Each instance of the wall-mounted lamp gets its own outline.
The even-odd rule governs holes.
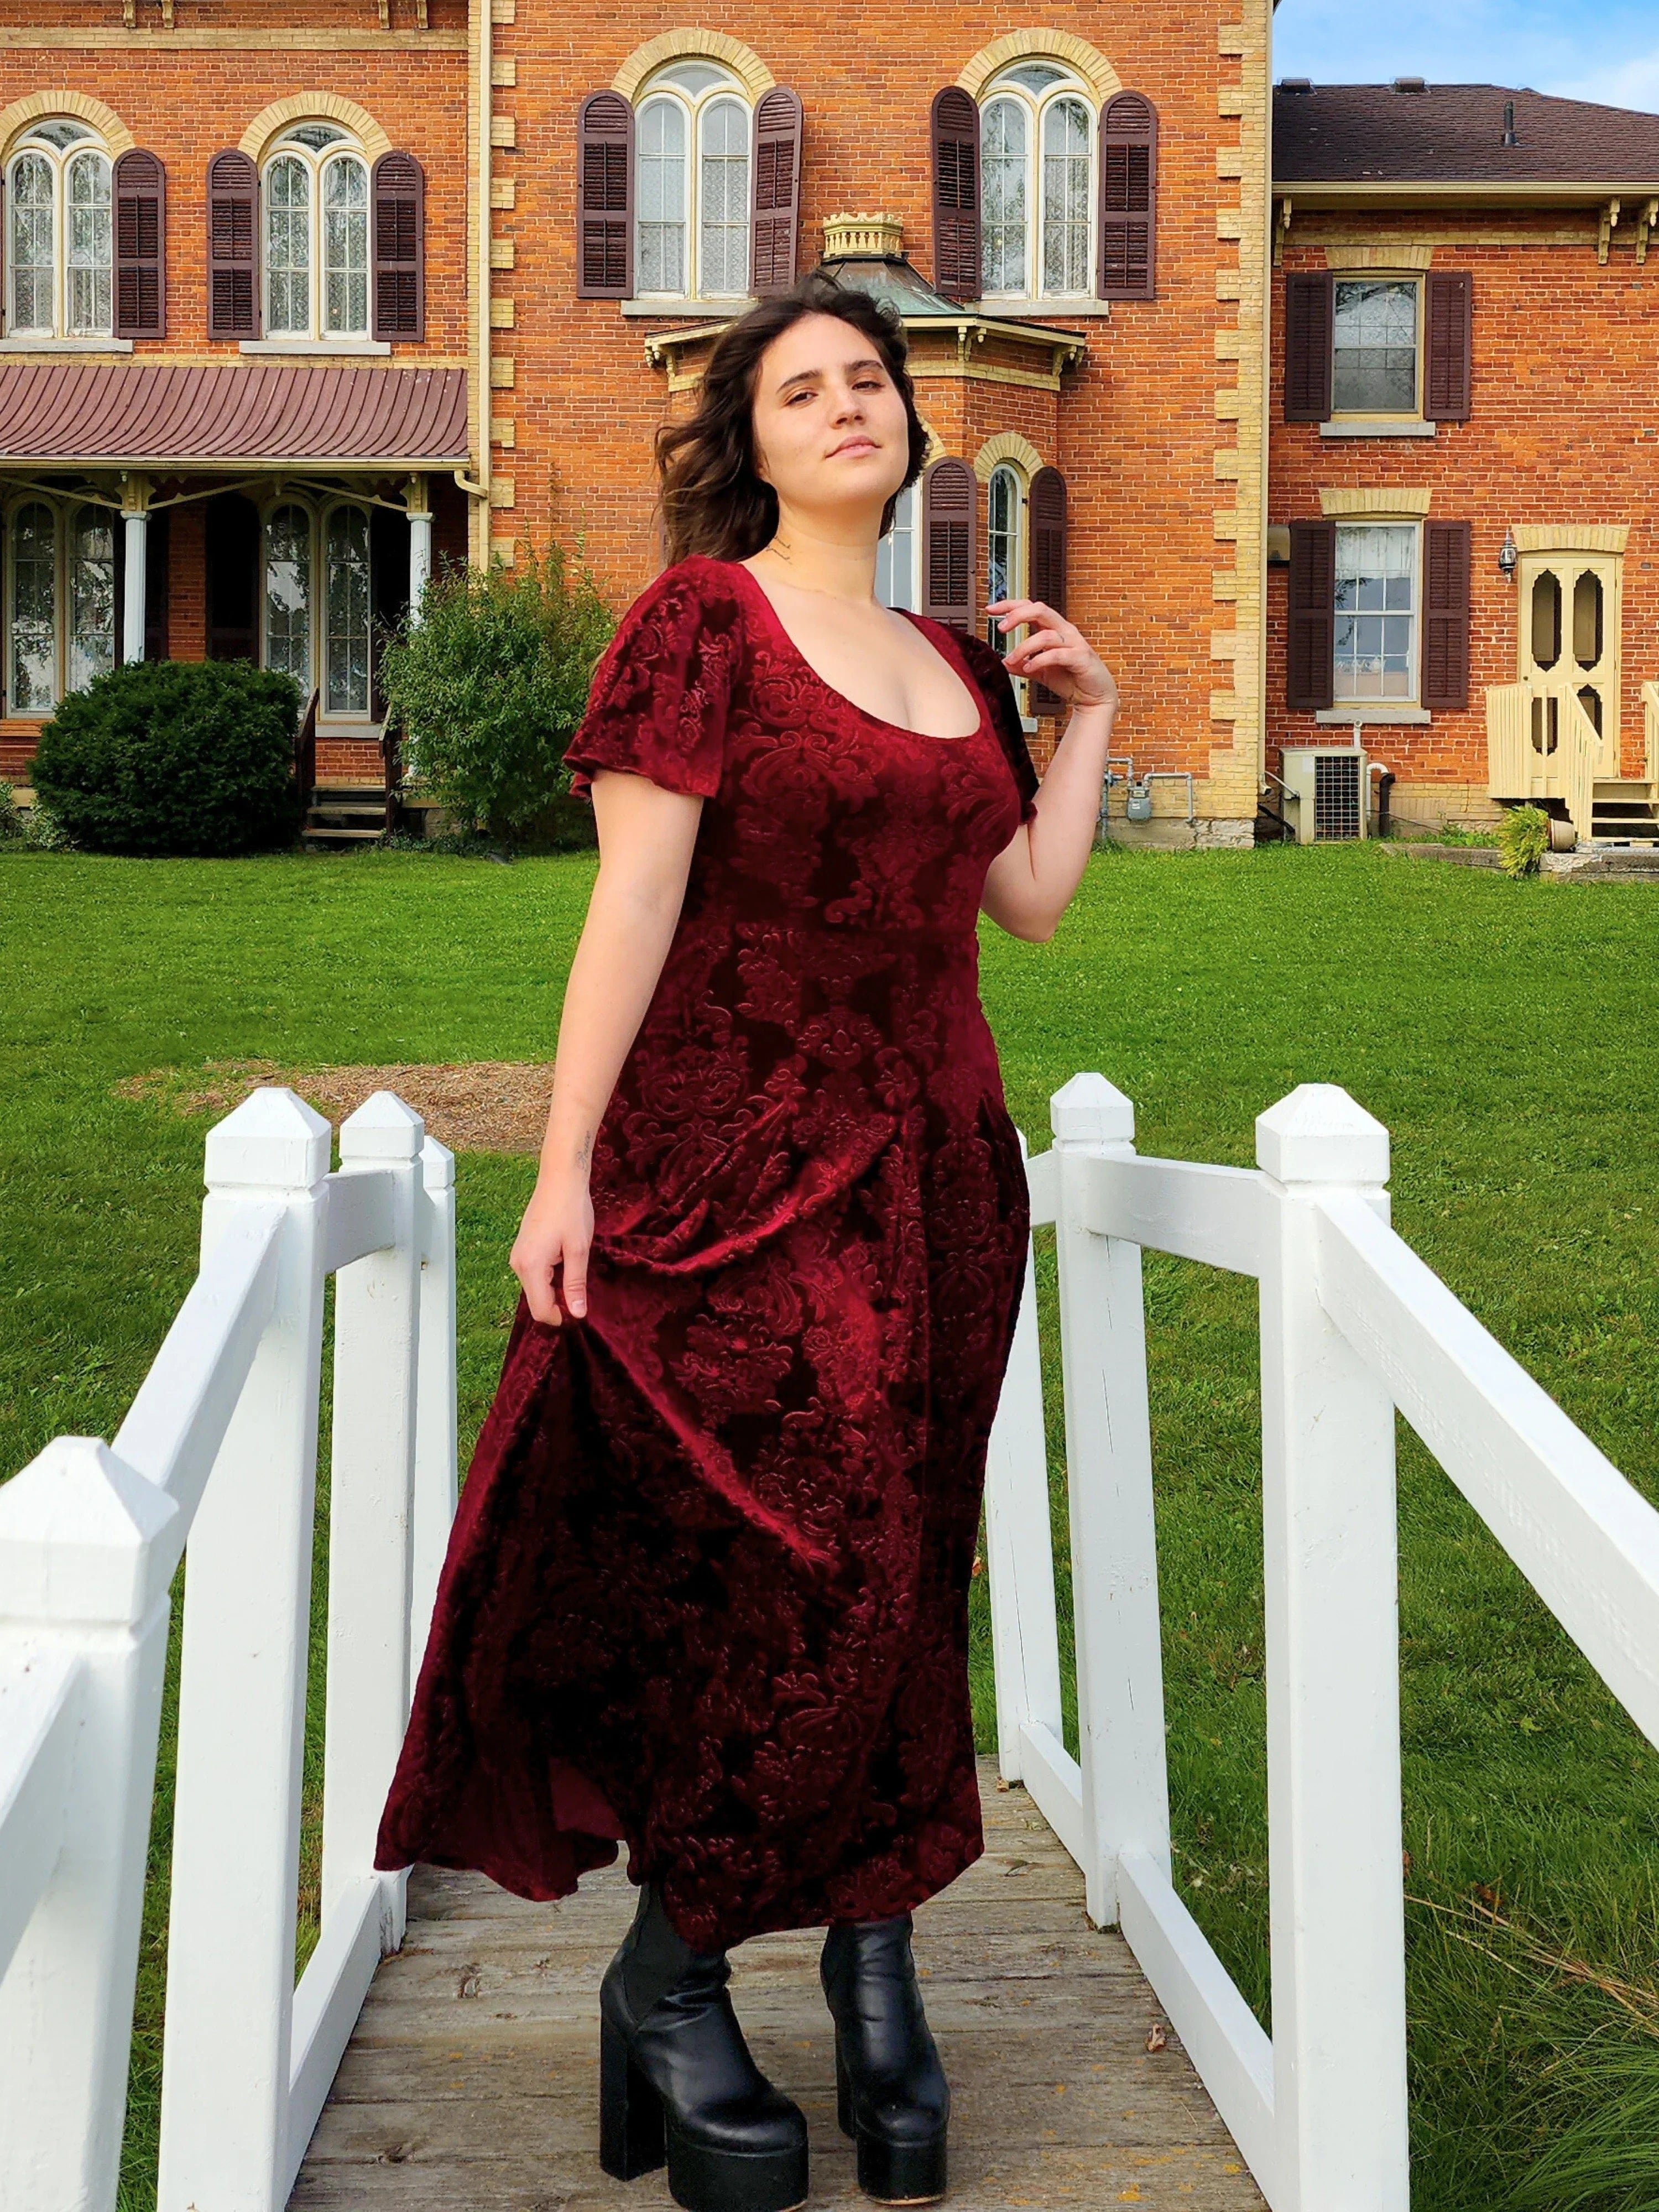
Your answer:
[[[1518,560],[1518,550],[1511,531],[1506,528],[1505,538],[1498,554],[1498,567],[1507,580],[1513,580]]]

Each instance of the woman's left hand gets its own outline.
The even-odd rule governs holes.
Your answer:
[[[1004,664],[1012,677],[1037,678],[1074,708],[1117,706],[1120,698],[1115,680],[1078,629],[1044,602],[1012,598],[988,603],[987,614],[1000,618],[998,627],[1005,635],[1023,624],[1031,625],[1027,638],[1007,651]]]

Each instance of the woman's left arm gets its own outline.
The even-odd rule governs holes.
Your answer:
[[[989,866],[981,903],[983,910],[1007,933],[1034,942],[1051,939],[1082,878],[1096,836],[1111,734],[1119,702],[1115,681],[1078,629],[1047,605],[1025,599],[993,601],[987,609],[1004,632],[1030,623],[1029,635],[1007,653],[1003,665],[1010,677],[1036,677],[1070,706],[1072,712],[1035,801],[1036,812]]]

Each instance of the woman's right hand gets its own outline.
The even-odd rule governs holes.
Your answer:
[[[557,1175],[539,1176],[511,1252],[510,1265],[523,1288],[533,1319],[556,1327],[563,1321],[552,1285],[554,1268],[562,1262],[564,1300],[572,1317],[581,1318],[586,1312],[586,1272],[593,1231],[593,1212],[586,1172],[574,1169]]]

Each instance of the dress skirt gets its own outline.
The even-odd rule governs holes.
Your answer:
[[[376,1865],[477,1868],[522,1897],[556,1899],[628,1844],[630,1878],[659,1883],[671,1921],[700,1950],[775,1929],[901,1914],[941,1890],[984,1849],[967,1674],[969,1601],[988,1440],[1016,1321],[1030,1228],[1024,1170],[978,990],[977,918],[987,867],[1032,814],[1036,781],[1001,659],[975,639],[913,616],[981,706],[971,736],[935,739],[858,709],[810,669],[746,568],[697,556],[666,570],[632,606],[597,671],[586,719],[566,754],[583,795],[601,766],[632,771],[705,799],[681,915],[657,986],[595,1138],[588,1315],[545,1327],[520,1302],[500,1381],[462,1492],[405,1741],[382,1819]]]

